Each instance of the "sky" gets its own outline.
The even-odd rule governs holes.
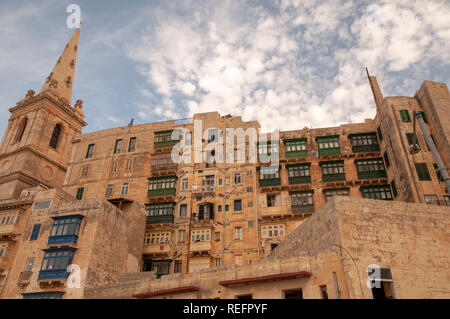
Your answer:
[[[224,115],[242,116],[244,121],[258,120],[263,131],[326,127],[351,122],[361,122],[375,116],[375,106],[364,67],[377,77],[384,96],[413,96],[425,79],[450,84],[450,2],[445,0],[405,1],[389,1],[229,0],[103,1],[49,0],[33,1],[1,0],[0,8],[0,131],[5,131],[9,111],[31,88],[38,93],[74,31],[67,26],[67,5],[74,3],[80,6],[82,23],[72,101],[82,100],[87,125],[82,132],[91,132],[126,125],[133,117],[136,124],[175,119],[191,118],[194,113],[217,111]]]

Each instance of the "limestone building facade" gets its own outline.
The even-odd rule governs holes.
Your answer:
[[[245,122],[240,116],[221,115],[217,112],[194,114],[192,118],[128,126],[81,134],[84,126],[83,102],[79,100],[71,107],[73,85],[80,30],[78,28],[37,96],[32,90],[10,110],[11,114],[0,148],[0,298],[41,297],[79,298],[85,296],[83,291],[120,282],[125,273],[146,272],[149,280],[172,274],[202,273],[210,268],[259,264],[278,246],[337,195],[416,204],[422,209],[450,206],[450,199],[446,183],[421,130],[415,128],[414,110],[421,112],[444,166],[449,166],[450,95],[446,84],[425,81],[413,97],[383,97],[375,77],[369,76],[377,110],[376,117],[361,123],[343,124],[337,127],[272,132],[263,135],[258,121]],[[81,291],[71,291],[67,279],[70,273],[64,270],[71,262],[80,266],[83,283]],[[58,272],[48,269],[50,254],[59,249],[67,258],[54,258],[59,264]],[[68,224],[70,235],[50,233],[60,222]],[[346,297],[365,297],[348,289]],[[410,153],[410,147],[416,143],[420,151]]]

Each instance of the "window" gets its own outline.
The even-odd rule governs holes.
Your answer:
[[[149,188],[149,190],[166,189],[170,189],[175,188],[176,177],[166,177],[164,178],[150,179]]]
[[[253,202],[251,201],[248,202],[248,207],[253,207]]]
[[[184,243],[185,241],[185,230],[178,230],[178,242],[180,243]]]
[[[267,195],[267,207],[276,207],[276,195]]]
[[[182,190],[188,190],[189,187],[188,183],[188,179],[183,179],[182,182]]]
[[[181,204],[180,207],[180,217],[187,216],[187,204]]]
[[[155,141],[154,139],[155,144],[160,143],[168,142],[172,141],[172,130],[168,131],[155,132]]]
[[[50,141],[49,146],[55,149],[57,148],[60,135],[61,131],[61,125],[59,124],[57,124],[54,128]]]
[[[220,232],[215,232],[215,241],[220,241]]]
[[[373,159],[355,160],[356,168],[357,166],[358,175],[359,179],[368,179],[385,178],[386,174],[383,162],[384,161],[380,158],[376,158],[378,159]]]
[[[225,211],[229,211],[229,206],[227,203],[225,206]]]
[[[86,177],[88,176],[89,166],[90,165],[84,165],[82,168],[81,177]]]
[[[3,244],[1,245],[0,246],[0,257],[6,257],[4,258],[8,257],[10,250],[10,246],[7,244]]]
[[[201,229],[199,230],[192,230],[191,233],[191,241],[194,242],[199,242],[210,241],[211,230],[209,229]]]
[[[237,240],[242,240],[243,238],[243,231],[242,227],[235,227],[234,230],[234,239]]]
[[[146,246],[153,245],[168,244],[170,240],[170,233],[168,232],[155,232],[153,233],[146,233],[144,243]]]
[[[284,299],[303,299],[302,289],[297,289],[293,290],[290,290],[284,291]]]
[[[235,264],[238,265],[243,265],[243,256],[241,255],[236,255],[235,258]]]
[[[124,182],[122,185],[121,194],[122,196],[126,196],[128,195],[130,183],[128,182]]]
[[[174,273],[181,273],[182,271],[182,260],[175,260],[174,265]]]
[[[106,195],[104,196],[109,197],[113,196],[114,190],[114,184],[108,184],[107,187],[106,191]]]
[[[134,138],[130,138],[128,152],[133,152],[135,151],[136,143],[136,137],[132,137]]]
[[[35,202],[35,204],[33,208],[33,211],[35,211],[47,209],[50,207],[51,201],[52,200],[42,200],[44,201],[39,201]]]
[[[247,192],[251,193],[252,191],[253,193],[253,187],[247,187]]]
[[[326,199],[327,202],[328,200],[328,199],[334,196],[348,196],[349,194],[349,190],[348,188],[344,188],[342,189],[327,189],[323,191],[325,195]]]
[[[248,221],[248,228],[253,228],[254,224],[254,221]]]
[[[72,263],[74,252],[75,250],[71,248],[66,248],[62,249],[54,249],[46,250],[41,267],[39,275],[38,280],[59,279],[64,279],[68,277],[67,267]]]
[[[390,190],[390,186],[388,185],[383,185],[379,186],[367,186],[361,187],[361,191],[364,198],[376,199],[387,200],[392,200],[392,196]]]
[[[218,129],[210,129],[208,132],[208,143],[215,142],[219,141],[218,140]]]
[[[73,216],[53,217],[53,222],[49,238],[48,239],[48,245],[63,244],[73,244],[77,243],[78,237],[79,232],[83,216],[79,215],[71,215]]]
[[[252,176],[252,171],[250,170],[251,171],[247,171],[247,176]]]
[[[210,260],[208,259],[191,259],[189,263],[189,271],[190,273],[202,271],[204,269],[209,269],[210,267]]]
[[[163,168],[167,168],[167,165],[174,164],[170,155],[164,155],[160,156],[156,156],[152,157],[152,169],[159,168],[161,165],[162,167]]]
[[[415,142],[418,148],[419,149],[420,149],[420,145],[418,141],[417,136],[413,133],[406,133],[407,140],[410,148],[414,145]]]
[[[411,122],[411,118],[408,110],[399,110],[401,120],[404,122]]]
[[[304,156],[307,156],[307,151],[306,147],[307,139],[298,139],[294,140],[288,140],[284,141],[285,146],[286,150],[286,157],[288,158]]]
[[[433,165],[437,178],[439,182],[443,182],[444,180],[439,170],[438,165],[434,163]]]
[[[170,273],[170,270],[172,261],[170,260],[153,260],[151,263],[151,271],[155,271],[157,276],[157,278],[160,278],[162,276]]]
[[[431,177],[428,170],[426,163],[415,163],[415,165],[417,173],[419,180],[424,181],[431,181]]]
[[[273,186],[280,185],[281,182],[280,177],[280,167],[278,166],[273,166],[269,167],[261,167],[259,171],[259,185],[260,187],[269,186]]]
[[[390,162],[387,151],[385,151],[383,157],[384,157],[384,161],[387,168],[391,167],[390,166]]]
[[[119,154],[121,151],[122,143],[122,139],[118,139],[120,140],[116,140],[115,144],[114,153],[115,154]]]
[[[159,204],[148,204],[146,205],[146,209],[148,213],[148,216],[162,216],[173,215],[174,205],[174,203],[163,203]]]
[[[235,173],[234,176],[234,184],[241,184],[241,174],[239,173]]]
[[[320,286],[321,298],[324,299],[328,299],[327,287],[326,285],[322,285]]]
[[[1,225],[5,225],[9,224],[18,223],[20,217],[17,212],[10,212],[8,213],[0,214],[0,223]],[[17,218],[16,220],[16,216],[17,214]]]
[[[393,179],[391,183],[390,186],[391,184],[392,193],[394,198],[396,197],[398,193],[397,192],[396,185],[394,180]]]
[[[24,118],[19,126],[15,137],[14,142],[19,142],[21,141],[25,130],[27,125],[28,119],[26,118]]]
[[[280,225],[269,225],[263,226],[261,227],[262,237],[263,239],[280,238],[284,237],[285,235],[285,226],[282,224],[278,224]]]
[[[222,205],[218,205],[218,212],[222,212]]]
[[[309,164],[293,165],[288,165],[287,168],[288,170],[289,184],[294,184],[311,183],[310,168],[311,164],[307,163]]]
[[[87,160],[89,158],[92,158],[94,150],[95,144],[90,144],[88,147],[86,155]]]
[[[264,155],[265,156],[269,156],[272,154],[278,154],[279,152],[279,141],[274,141],[274,143],[270,142],[272,141],[266,141],[268,142],[264,142],[258,143],[258,156]]]
[[[330,155],[340,154],[339,136],[337,135],[335,136],[317,137],[317,141],[319,150],[319,156]]]
[[[381,129],[381,126],[378,126],[377,130],[379,141],[382,141],[383,137]]]
[[[210,203],[205,203],[200,205],[199,206],[198,220],[210,220],[214,219],[214,204]]]
[[[190,146],[192,142],[192,133],[190,132],[186,132],[186,139],[185,144],[186,146]]]
[[[379,151],[379,146],[378,142],[377,135],[376,133],[366,133],[362,134],[352,134],[349,136],[351,140],[353,152],[358,153],[366,152]]]
[[[241,200],[234,200],[234,211],[241,211],[242,209],[242,204]]]
[[[344,163],[343,161],[335,161],[331,162],[321,162],[320,164],[322,171],[322,177],[324,182],[336,181],[345,180]]]
[[[219,178],[218,181],[218,185],[221,186],[223,181],[222,178]]]
[[[126,171],[131,171],[133,167],[133,159],[127,159],[126,164]]]
[[[426,204],[438,205],[438,199],[437,195],[433,194],[431,195],[424,195],[424,199]]]
[[[28,258],[26,262],[26,266],[25,267],[24,272],[32,272],[33,267],[35,258]]]
[[[34,241],[38,239],[39,231],[40,233],[41,224],[35,224],[33,227],[32,232],[30,237],[30,241]]]
[[[313,192],[311,191],[306,191],[304,192],[299,192],[291,193],[292,207],[292,209],[293,213],[308,212],[314,211],[314,205],[312,195],[313,197]]]
[[[84,187],[80,187],[82,188],[78,188],[76,194],[76,199],[78,200],[82,200],[83,198],[84,191]]]

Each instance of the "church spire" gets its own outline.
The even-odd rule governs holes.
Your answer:
[[[49,76],[47,78],[40,92],[49,94],[61,101],[69,105],[71,105],[72,90],[74,79],[76,60],[77,56],[80,27],[75,30],[75,31],[71,39],[65,48],[63,52]]]

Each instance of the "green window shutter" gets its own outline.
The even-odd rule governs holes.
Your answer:
[[[203,220],[204,218],[204,205],[199,205],[199,214],[198,218],[199,220]]]
[[[405,122],[411,122],[411,118],[408,110],[399,110],[400,116],[402,121]]]
[[[385,161],[385,164],[388,169],[390,166],[390,161],[386,150],[383,156]]]
[[[80,188],[77,189],[76,198],[78,200],[82,200],[83,198],[84,191],[84,187]]]
[[[417,137],[414,133],[406,133],[406,135],[408,142],[409,146],[415,145],[414,144],[415,139],[418,146],[419,144],[419,148],[420,150],[420,145]]]
[[[392,193],[394,198],[396,197],[398,193],[397,194],[396,184],[395,186],[395,182],[396,181],[392,180],[391,185]]]
[[[421,112],[423,111],[420,112],[422,116],[425,123],[428,123],[427,116],[426,118],[425,112]]]
[[[428,170],[426,163],[415,163],[415,165],[419,180],[424,181],[431,181],[431,177]]]
[[[377,130],[379,141],[382,141],[383,137],[381,130],[381,126],[380,125],[377,129]]]

